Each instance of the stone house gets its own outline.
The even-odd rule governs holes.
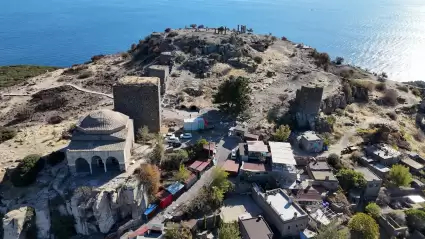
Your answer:
[[[322,139],[315,134],[315,133],[311,131],[307,131],[302,134],[300,140],[300,147],[306,151],[312,153],[318,153],[323,151],[323,147],[324,143]]]
[[[264,218],[279,231],[281,237],[295,237],[299,235],[308,225],[309,219],[308,215],[299,205],[280,188],[264,192],[255,184],[253,184],[251,196],[256,203],[263,211]]]
[[[316,160],[309,163],[306,168],[308,174],[313,180],[313,181],[312,185],[317,186],[321,186],[329,190],[334,191],[338,189],[339,183],[326,161],[318,161]]]
[[[90,113],[79,120],[73,133],[70,144],[66,149],[66,157],[71,173],[102,173],[112,171],[124,171],[127,169],[131,155],[131,149],[134,143],[133,122],[129,117],[121,113],[110,110],[98,110]]]
[[[400,162],[402,156],[400,152],[390,146],[386,144],[376,144],[378,145],[374,145],[367,147],[366,147],[365,151],[368,156],[386,166],[392,166],[392,165]]]
[[[375,201],[379,194],[380,189],[382,185],[382,179],[380,178],[374,173],[369,169],[364,167],[356,167],[354,170],[363,174],[365,179],[367,182],[366,187],[365,187],[363,192],[363,196],[366,201]]]

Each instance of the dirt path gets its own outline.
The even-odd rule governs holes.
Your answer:
[[[99,92],[86,89],[83,88],[73,84],[69,83],[63,85],[72,87],[77,90],[88,93],[93,94],[95,94],[107,97],[113,99],[113,96],[109,94]],[[9,93],[3,95],[5,96],[31,96],[43,90],[46,90],[58,87],[56,86],[48,88],[45,89],[42,89],[36,92],[28,94],[22,93]]]

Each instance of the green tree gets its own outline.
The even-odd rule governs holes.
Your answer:
[[[164,235],[165,239],[193,239],[192,234],[189,228],[185,227],[178,228],[174,227],[170,228],[167,228]]]
[[[389,173],[389,179],[392,184],[396,186],[409,186],[411,181],[412,181],[412,176],[410,172],[409,173],[409,168],[402,165],[400,165],[396,164],[398,165],[393,165]]]
[[[3,142],[11,139],[15,137],[16,135],[16,130],[14,130],[14,129],[1,126],[0,127],[0,143],[4,143]]]
[[[147,126],[140,127],[137,133],[136,139],[137,143],[145,144],[153,138],[152,136],[153,135],[149,133],[149,130]]]
[[[230,223],[225,223],[221,224],[219,231],[219,239],[239,239],[241,238],[240,235],[239,227],[237,222],[234,222]]]
[[[250,103],[250,96],[251,90],[249,86],[249,80],[243,77],[239,77],[235,79],[230,79],[222,83],[219,88],[217,93],[213,96],[213,100],[215,104],[219,104],[219,108],[224,111],[228,113],[233,115],[238,116],[247,110]]]
[[[165,152],[163,140],[161,136],[161,135],[158,134],[156,137],[156,143],[152,151],[149,156],[150,162],[156,165],[159,165],[164,158],[164,150]]]
[[[339,225],[336,221],[332,221],[331,223],[325,226],[321,226],[318,231],[318,233],[315,239],[346,239],[348,235],[348,230],[341,230],[339,229]]]
[[[13,171],[11,175],[11,181],[14,186],[19,187],[24,187],[29,185],[35,181],[38,174],[43,168],[44,166],[44,161],[41,157],[41,156],[36,154],[33,154],[26,156],[18,165]]]
[[[410,209],[406,211],[405,210],[407,226],[413,231],[413,230],[417,230],[421,232],[425,232],[425,212],[421,210],[415,209]]]
[[[327,162],[336,169],[341,169],[342,167],[341,163],[340,156],[334,153],[333,153],[329,155],[327,159]]]
[[[291,133],[291,130],[289,126],[287,125],[281,125],[276,131],[272,138],[273,138],[273,140],[281,142],[286,142],[288,139]]]
[[[375,202],[371,202],[373,203],[370,203],[366,206],[365,211],[367,213],[375,219],[378,219],[381,214],[381,209]]]
[[[346,191],[347,191],[354,188],[364,188],[366,185],[366,181],[363,174],[359,172],[357,172],[351,169],[341,169],[337,174],[336,176],[342,188]]]
[[[190,175],[190,171],[185,168],[183,164],[181,164],[179,168],[179,170],[175,176],[176,180],[181,181],[185,181]]]
[[[351,238],[373,239],[375,239],[379,238],[379,227],[375,220],[370,216],[364,213],[358,213],[352,217],[348,224],[349,229],[350,227],[351,234]]]
[[[185,162],[189,159],[189,155],[187,151],[183,149],[179,149],[172,153],[167,154],[166,156],[166,160],[163,160],[161,163],[161,168],[169,170],[175,170],[179,169],[180,165],[181,164]]]

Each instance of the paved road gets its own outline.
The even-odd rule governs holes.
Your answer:
[[[212,172],[216,166],[213,167],[206,171],[202,176],[188,191],[184,193],[175,201],[163,211],[156,216],[150,220],[150,223],[161,223],[165,220],[167,216],[173,215],[173,213],[177,212],[180,208],[186,204],[191,202],[195,198],[199,191],[203,186],[208,184],[211,180]],[[225,136],[221,139],[217,145],[217,152],[216,157],[218,166],[222,165],[227,158],[233,148],[237,147],[240,140],[238,138]]]

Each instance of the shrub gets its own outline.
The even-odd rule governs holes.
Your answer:
[[[362,213],[358,213],[354,216],[353,216],[349,222],[348,226],[350,229],[352,238],[375,239],[379,238],[379,227],[375,220],[373,218],[366,214]]]
[[[342,168],[341,161],[339,155],[338,155],[334,153],[333,153],[329,155],[327,159],[327,162],[336,169],[338,169]]]
[[[327,68],[330,62],[330,58],[328,54],[326,53],[320,53],[316,51],[318,50],[315,50],[311,52],[310,55],[312,57],[315,59],[315,63],[318,67],[322,67]]]
[[[170,33],[171,32],[171,28],[166,28],[165,31],[165,33]]]
[[[91,57],[91,61],[94,62],[95,62],[105,57],[105,55],[101,55],[103,54],[99,55],[96,55]]]
[[[144,126],[138,129],[136,137],[136,142],[139,143],[145,144],[149,141],[153,139],[153,135],[149,133],[149,130],[147,126]]]
[[[350,189],[357,188],[364,188],[366,184],[366,181],[363,174],[359,172],[355,171],[351,169],[343,169],[338,172],[336,176],[341,186],[345,191],[349,191]]]
[[[398,99],[398,95],[397,91],[393,89],[388,89],[390,90],[386,90],[382,99],[384,104],[390,106],[396,106],[398,104],[397,97]]]
[[[219,230],[219,234],[218,238],[221,239],[240,239],[240,233],[239,226],[237,222],[232,222],[228,223],[222,223]]]
[[[40,158],[42,157],[39,155],[33,154],[25,157],[18,165],[13,171],[11,175],[11,181],[14,186],[19,187],[24,187],[29,185],[35,182],[38,173],[43,169],[44,165],[44,160]]]
[[[398,88],[397,89],[404,92],[408,92],[408,86],[404,85],[400,85],[396,87]]]
[[[185,168],[183,164],[182,163],[179,167],[179,170],[175,176],[175,179],[179,181],[183,182],[187,179],[188,179],[190,175],[190,171]]]
[[[391,120],[396,120],[397,118],[397,114],[394,112],[388,112],[387,115]]]
[[[272,139],[276,141],[283,142],[287,141],[291,133],[291,130],[289,126],[287,125],[281,125],[276,131],[274,135],[273,133]]]
[[[179,35],[178,32],[174,31],[170,31],[172,32],[168,33],[167,37],[171,37],[169,38],[175,37]]]
[[[394,185],[399,187],[402,186],[409,186],[412,180],[412,176],[410,172],[409,173],[409,168],[402,165],[395,164],[397,165],[393,165],[389,173],[389,175],[388,177],[390,182]]]
[[[55,151],[53,152],[47,156],[46,160],[49,165],[53,166],[61,162],[65,159],[65,153],[61,151]]]
[[[386,83],[381,82],[381,83],[376,84],[375,88],[377,91],[381,91],[381,92],[386,90],[387,89],[386,87]]]
[[[417,209],[410,209],[405,212],[407,225],[413,232],[413,230],[424,231],[425,229],[425,212]]]
[[[16,135],[16,131],[14,129],[6,127],[0,126],[0,143],[2,143],[15,137]]]
[[[415,87],[411,89],[412,93],[413,94],[418,97],[421,97],[422,95],[421,90],[419,90],[419,89]]]
[[[344,62],[344,58],[342,57],[336,57],[335,62],[336,65],[340,65]]]
[[[134,173],[137,177],[139,181],[147,187],[147,189],[148,195],[153,196],[157,193],[160,185],[160,173],[158,168],[156,165],[143,163],[134,171]]]
[[[261,64],[263,61],[263,60],[260,56],[256,56],[255,55],[254,60],[257,64]]]
[[[365,211],[367,213],[375,219],[378,219],[381,214],[381,209],[376,203],[372,202],[373,203],[370,203],[366,206]]]
[[[81,72],[77,77],[79,79],[83,79],[93,76],[93,72],[89,70],[85,70]]]

